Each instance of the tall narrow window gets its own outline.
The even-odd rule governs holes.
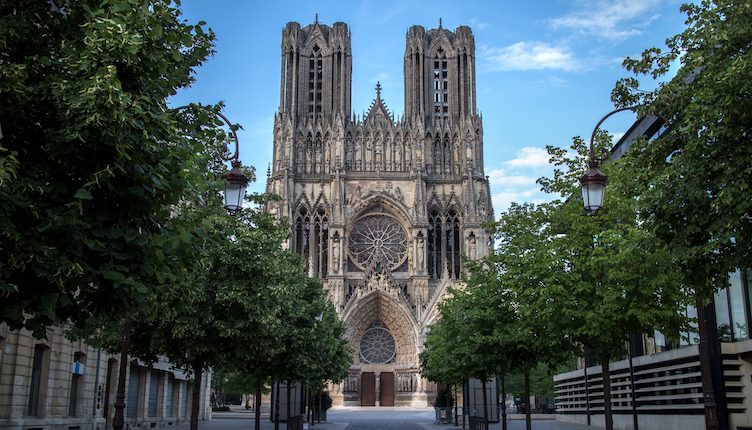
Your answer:
[[[148,412],[148,417],[156,417],[158,409],[159,400],[159,371],[152,369],[149,375]]]
[[[440,278],[442,270],[441,265],[441,238],[442,226],[441,217],[437,209],[432,209],[429,213],[428,240],[428,251],[428,273],[431,278]]]
[[[314,238],[315,244],[312,245],[315,247],[314,275],[324,278],[327,276],[328,254],[328,218],[324,209],[319,208],[316,212],[314,220]]]
[[[312,53],[309,57],[308,89],[308,114],[310,119],[313,119],[315,112],[315,106],[314,102],[315,94],[315,62],[316,64],[315,58]]]
[[[126,412],[126,416],[129,418],[135,418],[138,416],[140,391],[140,367],[135,363],[131,363],[130,366],[129,376],[127,389]]]
[[[81,352],[76,352],[74,355],[74,359],[71,370],[71,381],[69,395],[69,406],[68,415],[71,417],[80,416],[77,412],[80,394],[82,394],[83,388],[83,379],[85,363],[85,355]]]
[[[433,84],[434,92],[433,102],[434,110],[434,117],[439,118],[441,115],[441,75],[440,60],[438,55],[434,57],[433,64],[433,78],[434,86]]]
[[[42,402],[43,395],[45,390],[42,384],[46,382],[46,367],[48,364],[48,355],[49,349],[44,345],[36,345],[34,351],[32,366],[31,384],[29,394],[28,415],[34,417],[40,417],[40,406]]]
[[[175,401],[175,380],[173,372],[168,372],[166,380],[166,389],[164,411],[164,417],[173,417],[176,415],[174,409]]]
[[[295,223],[294,242],[293,250],[303,258],[306,271],[308,270],[309,258],[309,245],[310,223],[310,217],[306,208],[300,208]]]
[[[458,279],[460,275],[460,239],[459,218],[456,211],[450,210],[447,214],[445,224],[446,238],[445,257],[451,278]]]
[[[434,58],[433,63],[434,99],[434,118],[443,118],[448,117],[448,61],[444,51],[440,46]]]

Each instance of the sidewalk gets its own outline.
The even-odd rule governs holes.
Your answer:
[[[328,422],[317,423],[307,430],[357,430],[362,429],[401,430],[411,430],[417,427],[426,430],[462,430],[462,418],[459,417],[458,426],[451,424],[434,424],[435,414],[433,408],[395,408],[385,407],[377,408],[341,407],[329,409],[328,414]],[[230,412],[214,412],[210,421],[199,421],[199,430],[255,430],[254,413],[242,407],[234,407]],[[557,422],[554,414],[533,414],[533,429],[538,430],[593,430],[593,427]],[[269,411],[262,411],[259,430],[287,430],[287,425],[283,422],[279,423],[278,429],[275,429],[275,423],[269,421]],[[508,430],[525,430],[524,414],[507,414]],[[501,430],[501,423],[489,423],[489,430]],[[182,424],[174,427],[175,430],[189,430],[189,424]],[[466,419],[465,430],[469,430],[469,423]]]

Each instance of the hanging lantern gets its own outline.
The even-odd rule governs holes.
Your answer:
[[[586,211],[593,213],[599,210],[603,204],[607,178],[599,168],[599,163],[596,161],[590,161],[588,170],[580,179],[582,190],[583,204]]]
[[[237,160],[232,160],[232,169],[222,177],[226,180],[225,189],[225,207],[230,213],[234,213],[242,209],[247,185],[249,181],[247,176],[242,172],[240,162]]]

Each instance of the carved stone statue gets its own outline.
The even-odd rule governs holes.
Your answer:
[[[469,237],[468,238],[468,256],[472,259],[476,259],[477,257],[477,248],[476,239],[475,235],[471,233]]]
[[[424,254],[425,250],[424,243],[424,239],[422,234],[418,234],[417,238],[416,253],[417,253],[416,260],[417,270],[422,271],[424,268]]]
[[[338,233],[335,233],[332,244],[332,251],[334,259],[333,260],[334,264],[333,269],[336,274],[340,271],[340,239]]]

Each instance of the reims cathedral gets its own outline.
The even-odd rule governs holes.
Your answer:
[[[474,37],[469,27],[427,29],[415,25],[407,31],[404,58],[404,115],[395,117],[382,100],[380,84],[375,87],[375,98],[362,118],[351,113],[352,71],[351,34],[347,24],[338,22],[329,27],[317,21],[303,28],[297,22],[288,23],[282,33],[280,102],[274,123],[274,154],[266,190],[283,198],[267,209],[291,222],[289,248],[303,256],[310,276],[320,277],[348,330],[348,336],[355,352],[348,379],[331,388],[335,404],[372,406],[423,406],[434,397],[434,384],[420,378],[418,356],[428,329],[438,319],[438,306],[451,286],[459,283],[463,267],[461,255],[476,259],[488,254],[490,237],[481,224],[494,218],[488,180],[483,173],[483,122],[476,109]]]

